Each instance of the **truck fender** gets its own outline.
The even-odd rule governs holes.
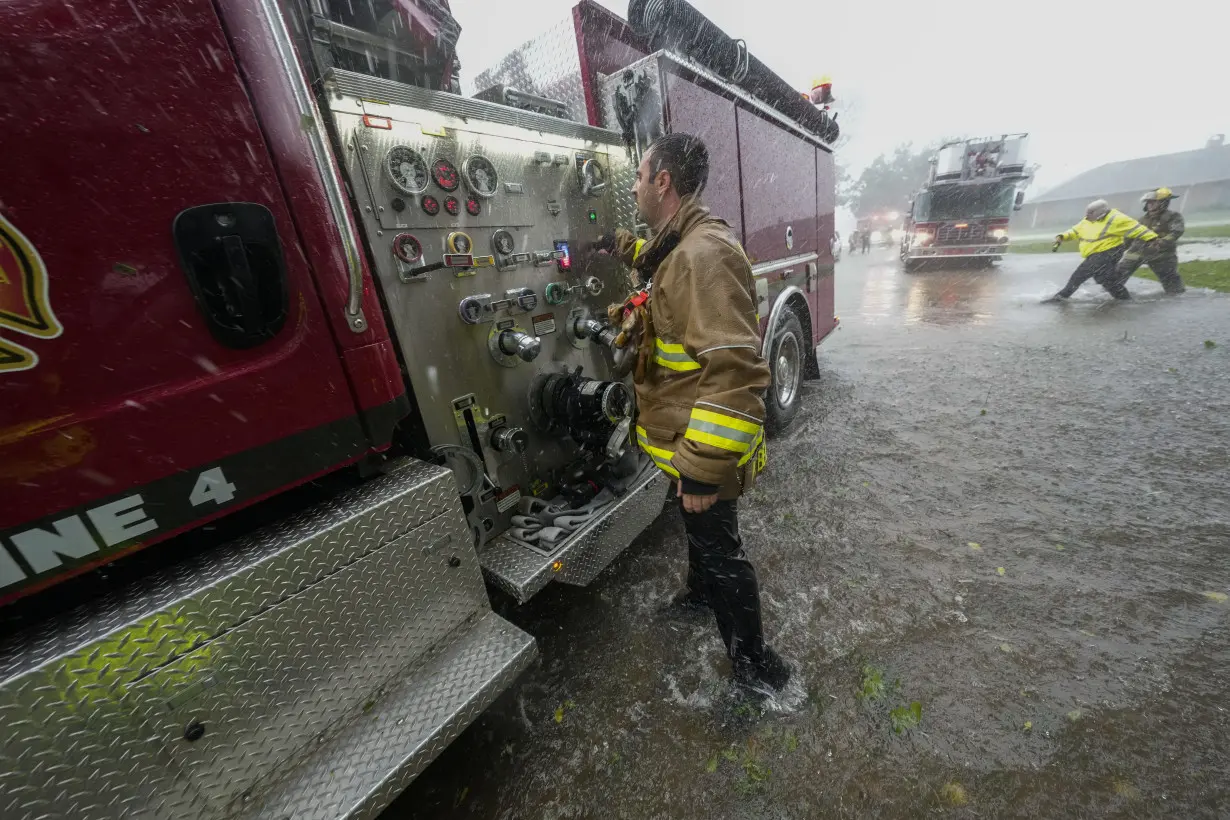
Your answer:
[[[791,285],[785,288],[780,292],[772,307],[762,342],[761,356],[767,359],[772,348],[774,334],[781,319],[783,311],[793,309],[800,311],[800,320],[806,325],[809,330],[814,327],[812,316],[804,293],[799,287]],[[807,346],[811,348],[810,333]]]

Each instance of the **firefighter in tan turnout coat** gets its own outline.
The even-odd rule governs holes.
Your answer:
[[[681,608],[712,608],[738,680],[755,688],[782,688],[791,669],[763,639],[757,573],[744,553],[738,527],[737,500],[765,464],[763,392],[770,386],[770,369],[760,355],[760,338],[750,263],[727,223],[712,216],[699,197],[708,176],[708,152],[700,139],[679,133],[662,136],[644,154],[633,191],[641,215],[655,233],[647,242],[623,230],[599,244],[633,267],[649,297],[638,309],[642,318],[635,378],[638,409],[637,435],[640,446],[676,483],[689,543],[688,584],[671,603]]]

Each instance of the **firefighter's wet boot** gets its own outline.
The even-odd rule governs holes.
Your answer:
[[[671,612],[686,613],[698,613],[709,609],[711,605],[707,597],[702,593],[697,591],[690,587],[686,586],[675,593],[667,607]]]
[[[784,688],[790,679],[792,672],[790,666],[770,647],[765,645],[758,662],[745,657],[738,658],[732,661],[734,676],[737,682],[750,689],[761,692],[765,692],[766,687],[775,692]]]

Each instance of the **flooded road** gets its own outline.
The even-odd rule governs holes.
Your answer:
[[[673,511],[663,515],[591,588],[550,587],[524,608],[504,607],[505,615],[537,637],[543,658],[420,777],[385,814],[386,820],[556,818],[1078,817],[1230,817],[1230,297],[1197,290],[1169,299],[1155,282],[1132,280],[1136,302],[1116,304],[1090,282],[1068,305],[1038,305],[1061,286],[1078,259],[1074,254],[1009,256],[997,269],[903,274],[887,249],[837,263],[837,303],[843,326],[821,349],[821,379],[807,384],[797,423],[771,443],[768,471],[741,507],[744,537],[761,579],[769,638],[799,669],[779,699],[756,705],[733,695],[715,625],[703,617],[681,618],[660,610],[680,583],[684,563],[683,526]]]

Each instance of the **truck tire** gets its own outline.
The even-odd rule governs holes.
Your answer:
[[[799,318],[792,310],[786,310],[778,321],[768,358],[772,374],[772,383],[765,397],[766,413],[766,430],[771,434],[784,430],[794,418],[798,410],[803,379],[807,345]]]

